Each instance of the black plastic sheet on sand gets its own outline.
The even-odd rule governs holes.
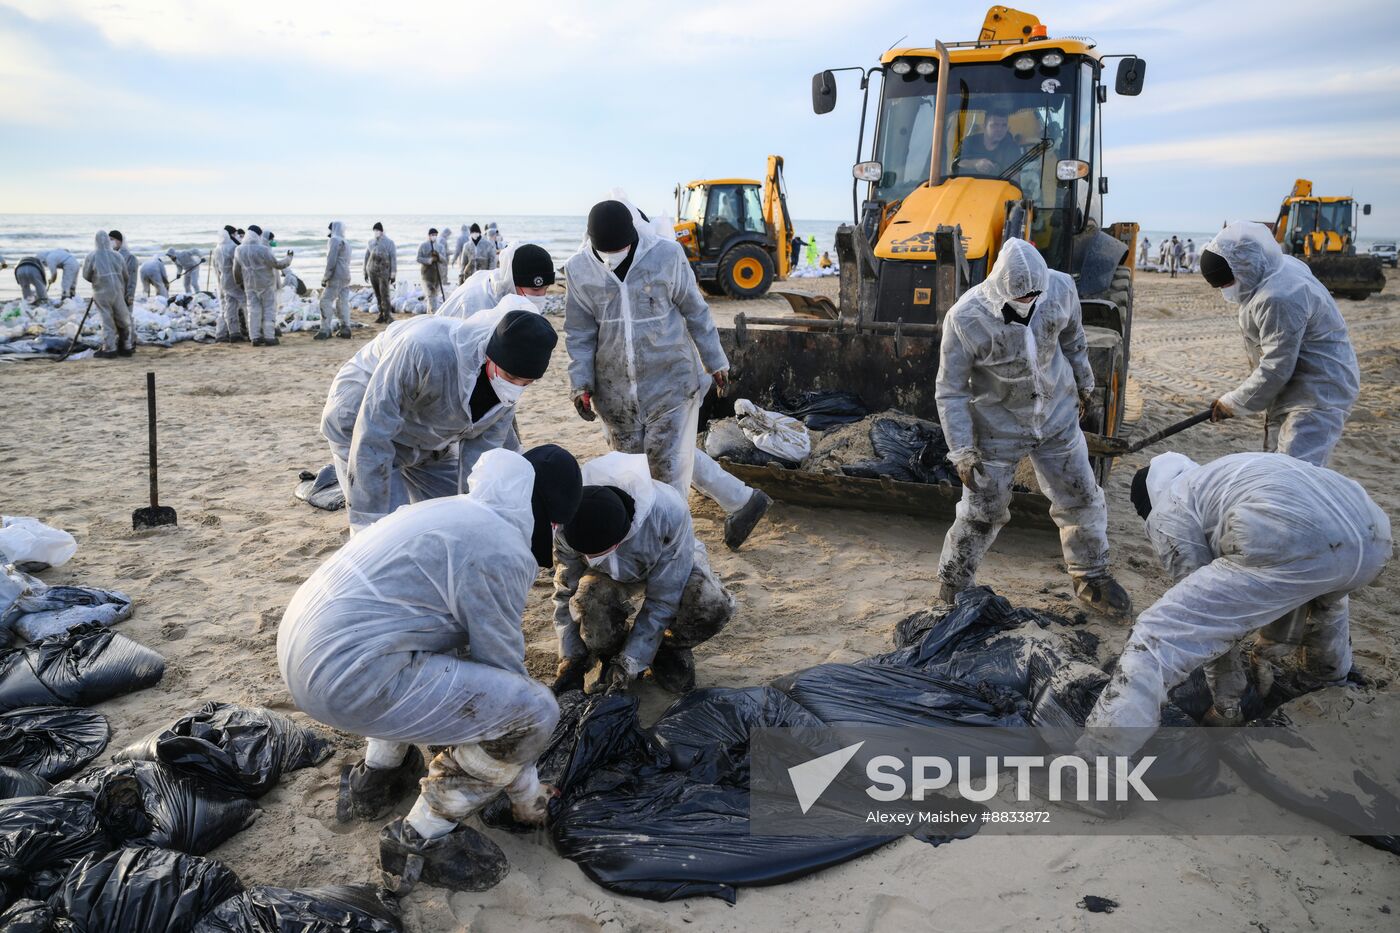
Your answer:
[[[88,623],[71,628],[65,633],[40,639],[24,647],[0,651],[0,711],[43,705],[86,706],[154,685],[163,676],[164,662],[159,654],[98,624]]]
[[[941,427],[935,422],[921,420],[909,422],[888,418],[882,418],[875,421],[870,430],[871,443],[878,459],[843,466],[842,471],[848,475],[867,478],[889,477],[897,481],[930,484],[961,485],[956,471],[947,460],[948,448]]]
[[[773,400],[773,409],[801,420],[811,430],[824,431],[837,426],[858,421],[871,413],[859,396],[852,392],[840,390],[818,390],[806,391],[784,396],[774,388],[771,393]]]
[[[271,710],[212,702],[120,751],[116,759],[158,761],[208,787],[230,794],[258,797],[272,789],[284,773],[315,765],[331,754],[330,739]]]
[[[399,933],[402,929],[397,906],[378,888],[366,885],[335,885],[295,890],[258,885],[224,902],[194,928],[195,933]]]
[[[59,919],[57,929],[96,933],[189,933],[213,908],[244,890],[233,871],[217,861],[160,848],[134,847],[85,858],[74,865],[50,903]]]
[[[28,771],[50,782],[61,779],[83,768],[105,749],[110,737],[110,729],[105,717],[95,711],[66,707],[44,706],[17,709],[0,714],[0,764]]]

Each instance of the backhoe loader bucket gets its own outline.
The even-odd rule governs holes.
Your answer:
[[[1309,268],[1322,284],[1335,296],[1348,299],[1361,300],[1374,293],[1381,291],[1385,285],[1385,278],[1380,260],[1374,256],[1364,255],[1346,255],[1330,253],[1307,257],[1306,262]]]

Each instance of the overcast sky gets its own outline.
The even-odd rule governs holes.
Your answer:
[[[620,184],[642,205],[667,206],[675,182],[701,176],[759,175],[768,152],[786,155],[792,213],[805,219],[847,216],[860,96],[853,78],[843,76],[836,112],[819,118],[809,110],[809,75],[824,67],[871,65],[888,45],[975,38],[984,11],[978,4],[908,0],[620,2],[468,2],[273,0],[168,3],[151,0],[0,0],[0,133],[0,212],[274,212],[582,213],[610,187]],[[1395,51],[1400,2],[1101,2],[1043,4],[1039,12],[1053,35],[1090,35],[1104,53],[1134,52],[1148,59],[1147,90],[1138,98],[1109,97],[1104,168],[1112,180],[1105,219],[1135,219],[1152,229],[1213,230],[1225,219],[1270,219],[1296,176],[1311,177],[1323,193],[1352,193],[1376,206],[1361,235],[1400,234],[1400,66]]]

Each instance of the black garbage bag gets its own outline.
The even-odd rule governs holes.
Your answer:
[[[47,794],[50,788],[49,782],[29,771],[4,766],[0,766],[0,799],[8,799],[16,797],[39,796]]]
[[[219,904],[241,893],[244,888],[234,872],[220,862],[162,848],[143,846],[120,849],[105,855],[91,855],[74,864],[49,903],[59,918],[59,930],[69,929],[83,933],[188,933]]]
[[[163,677],[164,661],[159,654],[96,623],[86,623],[72,628],[62,634],[43,638],[24,647],[0,651],[0,711],[43,705],[88,706],[154,685]]]
[[[0,801],[0,882],[12,896],[47,898],[74,862],[89,854],[106,852],[113,847],[98,821],[94,805],[90,800],[48,796],[32,796]]]
[[[871,413],[856,393],[840,390],[805,391],[784,397],[775,387],[770,393],[773,400],[772,409],[798,418],[811,430],[825,431],[833,427],[861,420]]]
[[[676,701],[651,729],[651,737],[670,758],[672,769],[686,772],[693,780],[713,783],[725,776],[738,774],[746,768],[750,730],[754,723],[781,722],[791,727],[821,727],[823,722],[780,690],[770,686],[739,689],[706,688],[695,690]]]
[[[52,795],[90,799],[105,833],[117,844],[143,843],[197,855],[204,854],[252,824],[260,811],[252,800],[200,785],[193,779],[155,762],[138,761],[115,763],[54,786]]]
[[[870,478],[887,476],[897,481],[931,484],[961,485],[956,471],[947,459],[948,449],[941,427],[935,422],[921,420],[913,422],[882,418],[875,421],[870,430],[871,442],[878,459],[843,466],[842,470],[847,475]]]
[[[192,714],[180,718],[169,727],[153,733],[117,753],[116,760],[156,760],[208,787],[232,794],[259,797],[274,787],[284,773],[315,765],[332,753],[330,740],[314,730],[299,725],[287,717],[264,708],[253,708],[211,701]]]
[[[379,888],[368,885],[336,885],[294,890],[258,884],[225,901],[195,926],[194,933],[398,933],[403,929],[396,904]]]
[[[0,929],[8,933],[52,933],[53,912],[44,901],[29,899],[21,899],[0,913]]]
[[[104,715],[91,710],[54,706],[18,708],[0,715],[0,764],[29,771],[48,781],[59,780],[83,768],[106,748],[111,730]]]
[[[295,497],[317,508],[329,511],[335,511],[345,508],[346,500],[333,464],[327,464],[316,473],[301,471],[298,476],[299,481],[294,490]]]
[[[824,723],[901,727],[931,727],[953,725],[1018,727],[1027,725],[1029,705],[1025,697],[991,685],[971,685],[914,669],[880,665],[824,664],[780,678],[772,684]]]

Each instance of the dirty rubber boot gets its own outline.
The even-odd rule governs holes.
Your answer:
[[[428,772],[423,757],[418,747],[412,747],[399,767],[386,769],[368,767],[362,759],[342,770],[336,810],[337,821],[344,823],[359,820],[375,820],[383,817],[407,794],[418,790],[419,780]]]
[[[265,340],[260,337],[256,337],[251,339],[251,345],[256,347],[260,347],[265,345]]]
[[[351,339],[352,336],[350,330],[346,328],[342,328],[336,335],[337,338],[344,339]]]
[[[726,518],[724,528],[724,540],[727,547],[732,550],[738,550],[751,534],[753,530],[769,509],[773,499],[760,490],[755,489],[747,503],[734,513]]]
[[[1112,618],[1125,619],[1130,618],[1132,611],[1131,598],[1123,587],[1108,573],[1099,576],[1079,578],[1074,581],[1074,591],[1077,598],[1088,608]]]
[[[278,337],[274,336],[265,339],[264,344],[266,346],[277,346],[280,342]]]
[[[499,847],[480,832],[461,825],[445,835],[425,840],[402,817],[388,824],[380,833],[380,859],[384,886],[395,894],[402,895],[412,889],[419,881],[456,891],[485,891],[497,885],[509,871],[509,863]]]
[[[579,658],[565,659],[558,664],[556,678],[551,688],[556,697],[569,692],[583,689],[585,677],[591,666],[589,658]]]
[[[315,340],[325,340],[330,339],[331,335],[330,331],[318,331],[316,335],[312,338]]]
[[[651,666],[652,676],[657,685],[671,693],[681,695],[689,692],[695,688],[696,678],[694,657],[691,649],[670,647],[663,643],[659,648]]]

